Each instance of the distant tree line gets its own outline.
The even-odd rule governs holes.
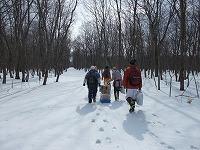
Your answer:
[[[85,19],[82,29],[78,36],[72,40],[70,30],[76,17],[75,12],[78,4],[78,0],[1,0],[0,7],[0,70],[3,74],[2,79],[2,83],[6,83],[6,76],[7,74],[16,79],[21,79],[23,83],[28,80],[30,70],[40,76],[44,77],[43,86],[47,83],[48,74],[50,70],[54,70],[57,82],[61,73],[71,65],[69,60],[72,60],[74,67],[78,69],[84,68],[88,68],[92,65],[96,65],[100,70],[107,66],[111,67],[115,66],[120,69],[125,69],[129,64],[129,60],[133,58],[137,58],[137,64],[144,72],[145,77],[158,77],[158,89],[160,89],[160,81],[163,75],[168,71],[176,76],[177,81],[180,81],[180,90],[184,90],[184,80],[188,77],[189,73],[195,74],[199,72],[200,68],[200,1],[196,0],[128,0],[124,1],[120,0],[86,0],[82,1],[85,7],[85,11],[89,17]]]
[[[184,81],[190,72],[194,75],[200,71],[200,0],[128,0],[124,1],[120,0],[86,0],[84,4],[86,11],[90,14],[90,18],[83,24],[81,33],[73,42],[73,51],[72,55],[74,68],[87,68],[92,65],[97,65],[97,67],[101,69],[108,65],[110,67],[115,66],[121,69],[125,69],[128,65],[129,60],[133,58],[137,58],[137,65],[144,71],[146,78],[148,75],[158,77],[158,89],[160,89],[160,82],[164,73],[169,70],[177,77],[177,81],[180,81],[180,90],[184,90]]]
[[[22,73],[22,82],[28,81],[30,69],[31,70],[44,77],[43,85],[45,85],[47,81],[49,69],[50,70],[54,69],[57,82],[60,75],[64,69],[70,67],[70,55],[71,47],[70,28],[74,20],[75,15],[74,15],[77,4],[77,0],[9,0],[1,0],[0,5],[0,71],[3,72],[3,83],[6,83],[6,74],[9,73],[11,78],[20,79],[20,73]]]

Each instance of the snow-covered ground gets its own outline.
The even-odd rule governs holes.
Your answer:
[[[87,95],[87,87],[83,87],[82,85],[85,74],[84,70],[76,70],[70,67],[60,78],[57,84],[53,76],[48,78],[47,85],[43,86],[36,76],[30,79],[29,83],[24,83],[14,80],[14,87],[12,88],[12,80],[8,78],[5,85],[0,84],[0,150],[65,150],[69,149],[74,150],[200,150],[200,98],[194,98],[191,104],[187,103],[188,99],[197,95],[194,82],[191,77],[191,85],[187,89],[183,97],[179,96],[182,92],[179,91],[179,83],[173,81],[172,90],[172,96],[169,98],[169,85],[162,81],[160,91],[156,90],[155,84],[153,79],[143,79],[144,106],[136,106],[136,111],[130,114],[128,105],[125,99],[125,95],[120,93],[120,101],[114,101],[113,87],[111,91],[111,103],[107,104],[103,104],[98,101],[94,104],[88,104]],[[101,97],[99,92],[96,99]]]

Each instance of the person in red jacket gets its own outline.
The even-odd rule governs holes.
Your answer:
[[[130,64],[131,65],[127,68],[125,70],[123,78],[123,83],[122,83],[125,89],[127,89],[126,94],[126,99],[130,106],[130,110],[129,111],[130,113],[134,111],[135,107],[136,95],[139,89],[140,91],[142,87],[142,82],[141,71],[140,69],[136,67],[136,60],[134,59],[129,62]]]

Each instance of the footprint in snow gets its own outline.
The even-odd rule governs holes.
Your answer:
[[[171,146],[166,144],[167,143],[161,142],[160,144],[164,146],[165,147],[166,147],[171,150],[175,150],[175,148]]]
[[[108,123],[107,119],[104,119],[103,121]]]
[[[148,124],[151,124],[151,122],[149,121],[145,122]]]
[[[169,145],[168,144],[167,148],[173,150],[177,150],[175,148]]]
[[[95,114],[98,116],[101,114],[97,113]]]
[[[103,129],[105,128],[101,127],[100,126],[99,131],[103,132],[105,130]]]
[[[159,121],[158,121],[158,123],[163,125],[163,126],[167,125],[163,123]]]
[[[198,148],[192,145],[189,147],[194,150],[200,150]]]
[[[151,114],[154,116],[158,118],[159,117],[155,114]]]
[[[95,119],[92,119],[91,122],[95,122]]]
[[[175,130],[176,133],[181,134],[181,132],[177,130]]]
[[[165,147],[167,147],[167,144],[163,142],[159,143]]]
[[[116,130],[116,127],[111,128],[114,130]]]
[[[107,137],[106,140],[108,143],[111,143],[111,138],[109,137]]]
[[[150,135],[156,138],[157,138],[159,137],[152,132],[149,132]]]
[[[100,144],[101,142],[100,138],[99,140],[98,138],[96,141],[96,144]]]
[[[182,135],[182,133],[180,131],[176,130],[174,131],[182,137],[184,137],[184,135]]]

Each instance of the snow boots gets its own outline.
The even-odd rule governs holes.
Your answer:
[[[89,103],[92,103],[92,100],[95,104],[96,102],[96,98],[92,98],[94,99],[89,99]]]
[[[126,99],[130,106],[129,112],[131,113],[134,112],[135,106],[135,101],[137,100],[130,98],[132,97],[129,97]]]
[[[96,97],[92,96],[94,95],[92,93],[91,95],[88,99],[90,100],[87,102],[92,103],[92,100],[95,104],[96,102]]]
[[[115,99],[116,101],[119,100],[119,92],[115,92],[117,93],[114,93]]]

